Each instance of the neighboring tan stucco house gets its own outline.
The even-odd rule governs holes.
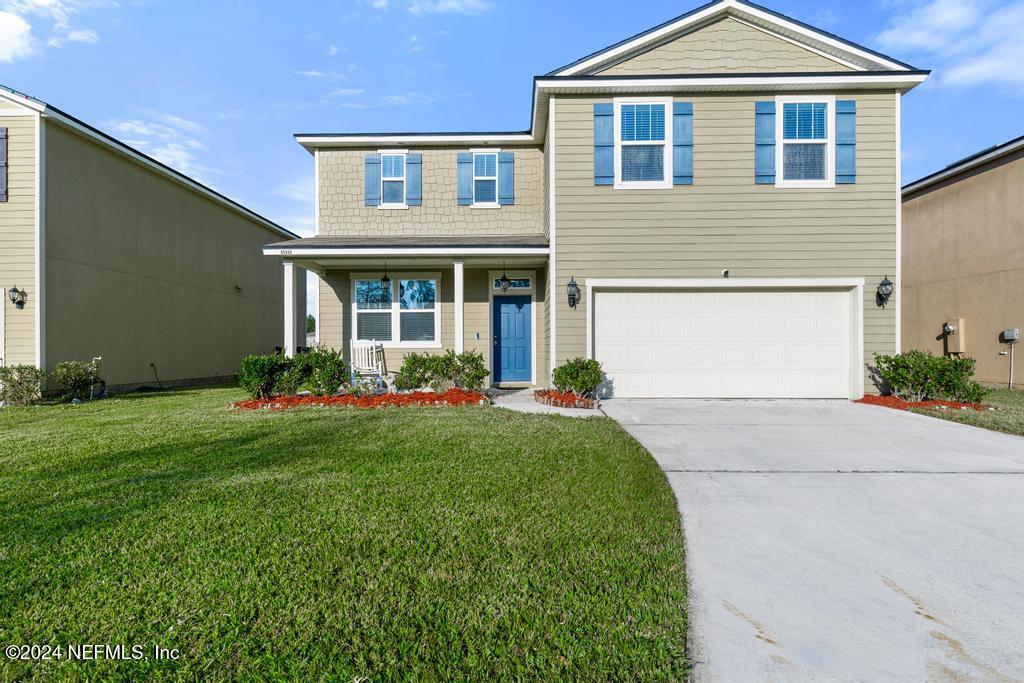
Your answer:
[[[485,355],[495,385],[546,386],[554,367],[573,357],[596,357],[609,375],[605,395],[626,397],[861,397],[871,354],[899,349],[899,294],[885,307],[876,304],[875,288],[887,275],[899,284],[900,98],[928,73],[745,1],[720,0],[534,80],[531,127],[522,133],[458,133],[302,134],[295,137],[315,157],[316,237],[267,247],[265,254],[284,258],[289,274],[305,267],[319,275],[319,342],[347,351],[351,338],[383,341],[393,371],[409,351],[478,350]],[[569,282],[581,289],[578,304],[569,306]],[[378,285],[386,269],[392,283],[386,292]],[[503,273],[511,280],[507,292],[499,286]]]
[[[987,384],[1006,385],[1010,379],[1010,349],[1003,331],[1024,328],[1024,137],[980,152],[906,186],[903,191],[903,349],[925,349],[937,354],[961,354],[977,360],[976,379]],[[1024,385],[1024,359],[1017,353],[1013,379],[1016,386]]]
[[[102,357],[103,377],[110,388],[127,388],[160,383],[177,383],[235,375],[240,359],[248,353],[269,353],[282,344],[283,288],[280,262],[264,258],[261,247],[269,240],[294,239],[294,234],[225,197],[42,101],[0,87],[0,285],[5,292],[0,314],[0,358],[4,364],[31,364],[51,370],[56,362]],[[7,294],[12,287],[26,295],[22,306],[15,306]],[[300,300],[295,309],[304,319],[304,305]]]

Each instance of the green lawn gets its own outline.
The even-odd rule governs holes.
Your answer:
[[[1024,436],[1024,391],[1020,390],[998,389],[990,392],[983,401],[985,404],[997,407],[997,411],[931,410],[913,410],[918,413],[1007,433]]]
[[[210,389],[162,394],[134,395],[86,404],[0,409],[0,645],[92,643],[181,649],[178,661],[0,663],[0,678],[206,678],[478,680],[484,678],[623,680],[684,678],[686,625],[682,538],[676,504],[665,478],[649,455],[612,421],[521,415],[494,408],[354,410],[314,409],[275,413],[230,412],[225,406],[243,397],[237,389]]]

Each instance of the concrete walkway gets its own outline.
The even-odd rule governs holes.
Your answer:
[[[730,681],[795,680],[978,680],[995,681],[1024,680],[1024,439],[920,416],[839,401],[611,401],[602,407],[655,455],[675,491],[683,518],[690,586],[691,651],[697,680]]]

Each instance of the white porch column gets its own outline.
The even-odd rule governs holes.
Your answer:
[[[455,342],[454,346],[456,354],[464,352],[464,262],[457,260],[454,263],[454,304]]]
[[[294,357],[298,346],[305,346],[305,270],[286,260],[283,264],[284,282],[284,344],[285,354],[289,357]]]

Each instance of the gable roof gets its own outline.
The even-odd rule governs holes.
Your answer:
[[[993,146],[952,163],[938,171],[908,184],[903,187],[902,194],[905,199],[909,196],[949,179],[954,178],[967,172],[1020,151],[1024,150],[1024,135],[1007,142]]]
[[[630,56],[641,53],[676,37],[682,33],[694,30],[727,16],[738,18],[809,48],[865,71],[889,70],[898,71],[913,71],[914,67],[893,58],[746,0],[714,0],[691,11],[550,72],[547,76],[588,75]]]
[[[148,168],[172,181],[200,194],[288,239],[298,239],[298,235],[211,188],[138,150],[69,114],[47,103],[0,84],[0,101],[8,101],[37,113],[37,114],[66,127]]]

